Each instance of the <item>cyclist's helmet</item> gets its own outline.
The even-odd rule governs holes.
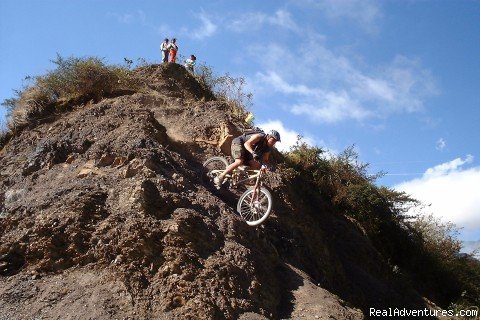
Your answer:
[[[278,131],[275,130],[271,130],[269,133],[269,135],[279,142],[281,142],[280,137],[280,133],[279,135]]]

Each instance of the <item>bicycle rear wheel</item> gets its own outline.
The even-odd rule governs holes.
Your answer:
[[[214,178],[224,171],[228,165],[228,161],[224,158],[219,156],[210,158],[203,163],[202,171],[201,176],[202,183],[209,186],[214,186],[214,181],[213,183]]]
[[[253,226],[259,225],[267,219],[271,211],[273,202],[272,196],[268,189],[261,187],[257,189],[258,193],[252,201],[252,199],[254,196],[254,188],[250,188],[242,194],[238,202],[237,207],[237,211],[240,215],[246,222],[248,225]]]

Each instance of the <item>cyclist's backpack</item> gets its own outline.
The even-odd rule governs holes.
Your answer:
[[[244,130],[243,136],[242,134],[243,139],[242,143],[249,139],[252,135],[257,134],[264,134],[266,137],[264,130],[258,127],[255,127]],[[266,142],[265,137],[261,140],[261,143],[256,144],[255,148],[254,146],[254,151],[257,151],[256,152],[260,149],[264,147]]]
[[[261,133],[265,133],[264,130],[258,127],[252,127],[254,128],[245,129],[243,133],[244,138],[245,137],[255,134]]]

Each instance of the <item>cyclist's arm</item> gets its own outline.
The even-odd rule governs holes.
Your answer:
[[[244,144],[245,147],[248,152],[252,153],[255,151],[253,149],[253,145],[261,140],[262,136],[261,134],[254,134],[256,135],[252,135]]]

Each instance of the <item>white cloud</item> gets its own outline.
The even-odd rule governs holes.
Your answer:
[[[185,27],[180,28],[180,33],[190,38],[198,40],[202,40],[209,37],[213,36],[217,31],[218,27],[213,21],[213,19],[203,12],[201,12],[195,17],[200,20],[201,24],[197,27],[192,29]]]
[[[107,17],[116,19],[117,21],[118,22],[122,24],[128,24],[134,21],[134,16],[133,14],[125,13],[122,14],[113,12],[108,12],[107,15]]]
[[[130,24],[139,21],[141,24],[146,25],[146,16],[145,12],[141,10],[138,10],[134,13],[125,13],[107,12],[107,17],[116,19],[118,23],[125,24]]]
[[[312,89],[304,85],[292,85],[286,82],[277,72],[273,71],[269,71],[267,74],[259,73],[258,72],[257,76],[266,83],[271,85],[275,90],[283,92],[289,94],[297,94],[305,96],[320,96],[324,94],[322,90],[318,89]]]
[[[377,2],[372,0],[304,0],[299,2],[312,8],[317,9],[327,17],[331,22],[344,21],[352,22],[358,27],[369,33],[374,33],[378,32],[379,28],[378,26],[379,22],[383,16],[382,11]]]
[[[442,138],[440,138],[436,143],[436,149],[440,151],[443,151],[445,149],[446,145],[446,141]]]
[[[146,15],[144,11],[140,10],[138,10],[137,13],[137,15],[142,24],[146,25],[147,21]]]
[[[322,105],[304,104],[296,104],[292,106],[291,111],[293,114],[300,115],[306,115],[312,118],[312,119],[328,123],[332,123],[348,119],[360,120],[366,118],[369,113],[353,101],[349,101],[349,96],[343,96],[331,93],[323,103]]]
[[[161,26],[156,27],[156,33],[163,37],[167,35],[171,32],[171,27],[166,24],[159,25]]]
[[[480,185],[480,167],[475,167],[465,168],[465,165],[472,164],[474,159],[472,155],[467,155],[465,159],[458,158],[453,160],[428,169],[421,178],[401,183],[393,188],[407,193],[426,204],[432,204],[429,208],[435,216],[442,218],[468,230],[474,230],[480,228],[480,198],[478,188]]]
[[[266,15],[264,13],[256,12],[252,12],[243,15],[239,18],[232,21],[228,26],[229,29],[236,32],[243,32],[248,31],[255,30],[259,29],[262,24],[264,23]]]
[[[290,111],[297,115],[305,114],[315,120],[326,122],[335,122],[349,118],[359,120],[363,119],[369,116],[369,111],[364,109],[345,91],[333,92],[326,92],[318,88],[313,88],[303,85],[293,85],[288,83],[275,72],[270,72],[266,74],[259,73],[256,78],[268,85],[276,91],[286,94],[293,94],[301,97],[300,101],[290,107]]]
[[[428,177],[436,177],[448,175],[450,173],[458,171],[464,164],[469,164],[473,162],[474,157],[471,155],[467,155],[464,161],[460,158],[457,158],[449,162],[443,163],[432,168],[427,169],[424,175]]]
[[[475,252],[476,253],[475,257],[478,259],[480,259],[480,240],[478,241],[463,241],[462,243],[462,247],[461,252],[469,253],[470,254]]]
[[[376,79],[359,73],[354,75],[353,80],[352,78],[351,82],[356,85],[352,88],[360,97],[364,97],[366,99],[378,99],[386,101],[390,103],[395,102],[395,92],[393,88],[391,83],[384,79]]]
[[[266,24],[274,26],[278,26],[285,29],[295,31],[301,30],[292,18],[290,13],[283,9],[279,9],[272,15],[268,15],[264,13],[260,12],[251,12],[244,14],[237,19],[233,20],[228,26],[229,29],[236,32],[249,32],[260,29]]]
[[[256,54],[264,71],[257,73],[256,86],[259,91],[282,93],[293,101],[292,112],[297,115],[304,114],[319,122],[336,122],[351,119],[360,121],[370,118],[383,118],[395,113],[407,113],[423,111],[423,100],[427,97],[437,93],[433,79],[429,72],[423,69],[419,61],[401,56],[396,56],[390,64],[376,67],[372,70],[356,67],[353,59],[335,53],[327,48],[321,35],[311,33],[306,35],[304,44],[295,53],[280,44],[272,43],[262,48],[254,46],[249,48],[251,56]],[[259,51],[265,51],[270,54],[258,57]]]
[[[394,111],[399,110],[409,112],[416,112],[423,110],[423,102],[424,98],[430,96],[438,94],[438,89],[436,88],[434,79],[429,70],[423,68],[418,60],[409,58],[401,55],[397,55],[391,64],[385,67],[385,71],[377,76],[386,80],[392,87],[394,94],[394,102],[388,105]]]
[[[293,130],[286,128],[283,123],[279,120],[269,120],[258,124],[258,127],[262,128],[263,130],[267,132],[270,130],[277,130],[280,134],[281,138],[281,142],[276,143],[275,147],[281,151],[289,151],[291,146],[294,146],[296,143],[299,135],[301,134]],[[311,145],[315,145],[315,140],[308,136],[303,137],[303,139],[307,144]]]
[[[297,25],[293,20],[289,12],[285,10],[280,9],[275,12],[274,16],[270,17],[268,17],[267,21],[273,25],[277,25],[286,29],[289,29],[294,31],[298,31],[299,27]]]

